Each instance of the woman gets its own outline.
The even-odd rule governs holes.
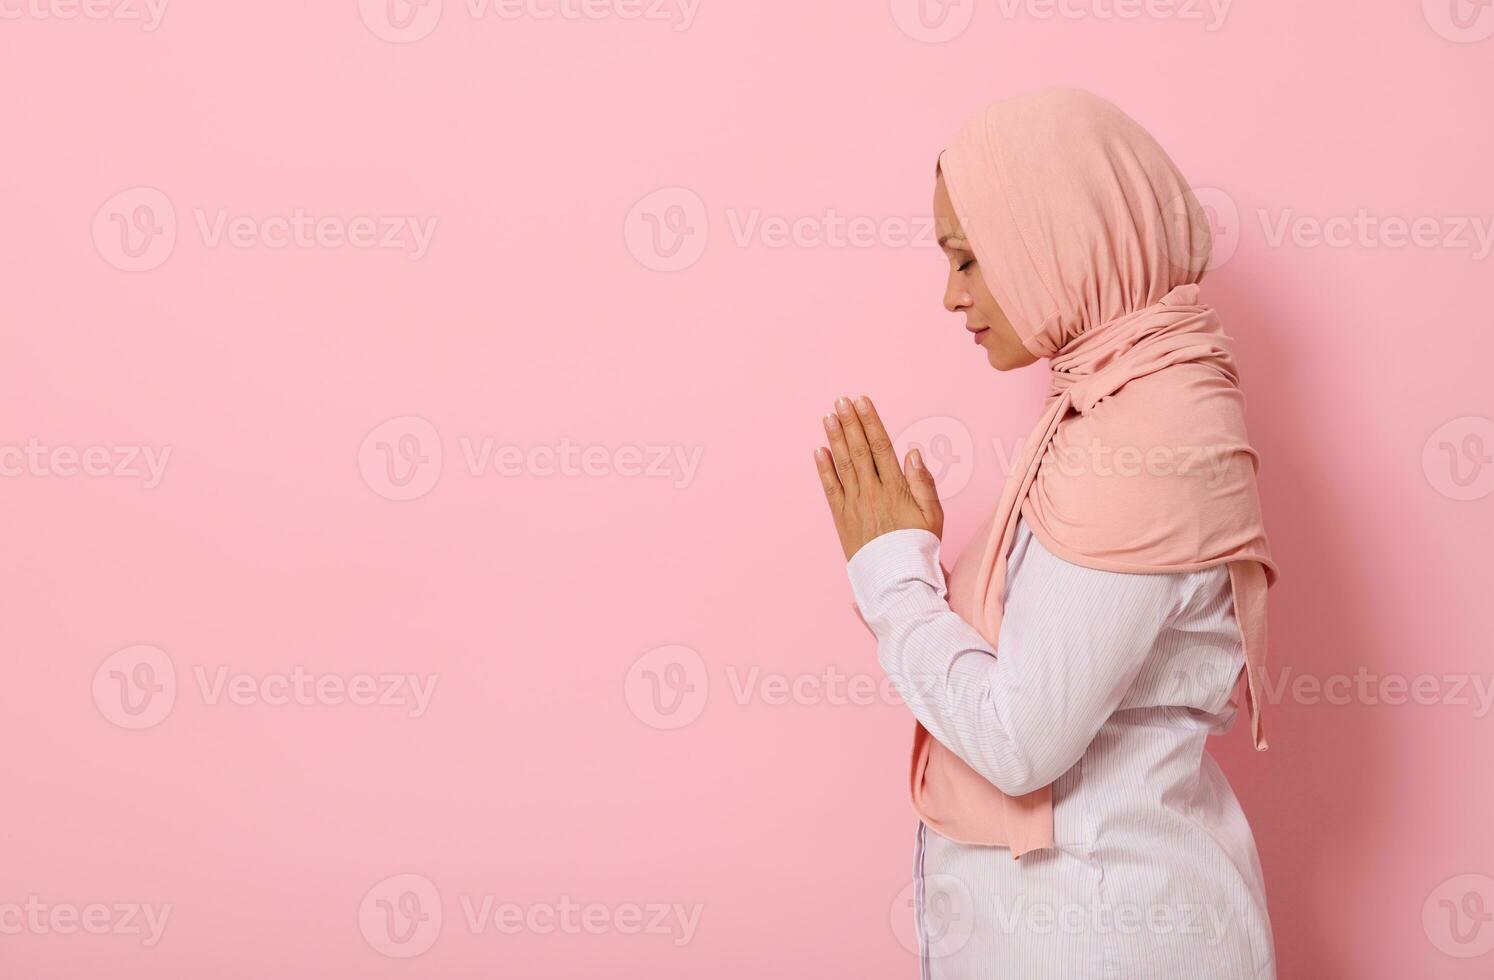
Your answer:
[[[950,268],[944,299],[998,371],[1049,359],[1051,386],[1044,410],[991,516],[947,574],[938,560],[943,517],[932,476],[914,449],[901,468],[871,401],[841,398],[824,420],[829,444],[814,454],[845,554],[857,610],[878,641],[878,658],[916,718],[911,788],[918,823],[915,858],[916,908],[924,978],[1271,978],[1276,972],[1263,880],[1251,830],[1204,740],[1231,727],[1237,710],[1230,697],[1243,671],[1256,747],[1266,748],[1258,708],[1264,658],[1266,588],[1276,577],[1261,517],[1236,368],[1216,316],[1198,297],[1210,236],[1207,218],[1169,157],[1141,127],[1110,103],[1086,92],[1050,89],[991,104],[959,130],[936,163],[935,213]]]

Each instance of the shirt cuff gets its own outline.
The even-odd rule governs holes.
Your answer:
[[[939,560],[940,539],[933,532],[920,528],[904,528],[882,534],[862,546],[846,564],[853,595],[864,619],[872,622],[897,598],[902,586],[912,581],[922,581],[941,599],[947,595],[946,584]]]

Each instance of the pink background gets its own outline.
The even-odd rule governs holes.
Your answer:
[[[0,932],[0,975],[8,977],[915,977],[904,904],[915,822],[904,796],[910,719],[896,703],[845,704],[813,687],[824,677],[879,679],[809,455],[833,396],[868,391],[907,440],[950,446],[948,561],[994,503],[1009,447],[1036,416],[1043,369],[998,377],[940,302],[943,262],[928,244],[904,244],[899,222],[927,222],[934,154],[957,123],[988,98],[1055,81],[1112,97],[1156,133],[1219,216],[1221,264],[1205,286],[1239,343],[1269,527],[1284,576],[1272,596],[1272,676],[1441,677],[1439,704],[1287,696],[1270,709],[1271,752],[1250,753],[1242,724],[1214,747],[1257,830],[1283,978],[1479,977],[1493,969],[1494,923],[1489,793],[1494,717],[1456,699],[1489,681],[1487,552],[1492,528],[1489,261],[1471,231],[1494,220],[1488,99],[1494,67],[1494,9],[1436,3],[1250,2],[1118,18],[1096,0],[1049,18],[1037,1],[972,0],[944,9],[948,40],[920,31],[912,4],[700,3],[693,20],[625,18],[625,0],[597,0],[598,18],[474,15],[466,0],[419,8],[402,38],[379,3],[170,3],[154,30],[109,15],[60,18],[70,0],[29,0],[3,8],[5,346],[0,362],[4,817],[0,825],[0,906],[172,905],[154,946],[113,915],[103,936],[25,926]],[[268,686],[299,668],[314,676],[436,675],[429,706],[211,700],[219,668]],[[554,905],[600,903],[598,933],[471,931],[462,901]],[[1282,219],[1321,223],[1358,216],[1437,223],[1425,244],[1394,246],[1361,229],[1334,245],[1271,234]],[[330,229],[308,245],[212,239],[197,218],[293,216],[298,208]],[[341,243],[356,216],[437,221],[425,254]],[[433,898],[397,874],[428,880],[441,901],[439,937],[422,953],[379,932],[382,898],[434,918]],[[492,446],[591,448],[587,469],[557,474],[542,458],[473,473],[484,439]],[[136,731],[118,679],[175,676],[176,696]],[[625,928],[627,904],[700,906],[692,935]],[[170,454],[160,481],[113,471],[130,449]],[[850,217],[874,229],[870,244],[813,232]],[[163,230],[132,260],[117,222]],[[106,447],[89,477],[60,448]],[[799,687],[784,702],[750,683],[772,675]],[[753,215],[801,229],[781,243]],[[1441,898],[1475,917],[1449,922]]]

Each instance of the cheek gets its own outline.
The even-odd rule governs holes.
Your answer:
[[[976,287],[975,302],[988,323],[1005,328],[1003,333],[1009,333],[1014,341],[1020,345],[1020,341],[1015,339],[1015,331],[1011,326],[1010,321],[983,280]]]
[[[1008,361],[1014,366],[1024,366],[1035,362],[1038,358],[1030,352],[1017,334],[1014,328],[1007,324],[1002,334],[1006,339],[1006,350]]]
[[[1004,322],[1004,317],[985,282],[977,276],[970,284],[974,301],[987,322],[998,324]]]

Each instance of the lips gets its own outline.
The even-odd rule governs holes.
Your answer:
[[[989,328],[983,327],[972,331],[974,344],[980,344],[983,336]]]

